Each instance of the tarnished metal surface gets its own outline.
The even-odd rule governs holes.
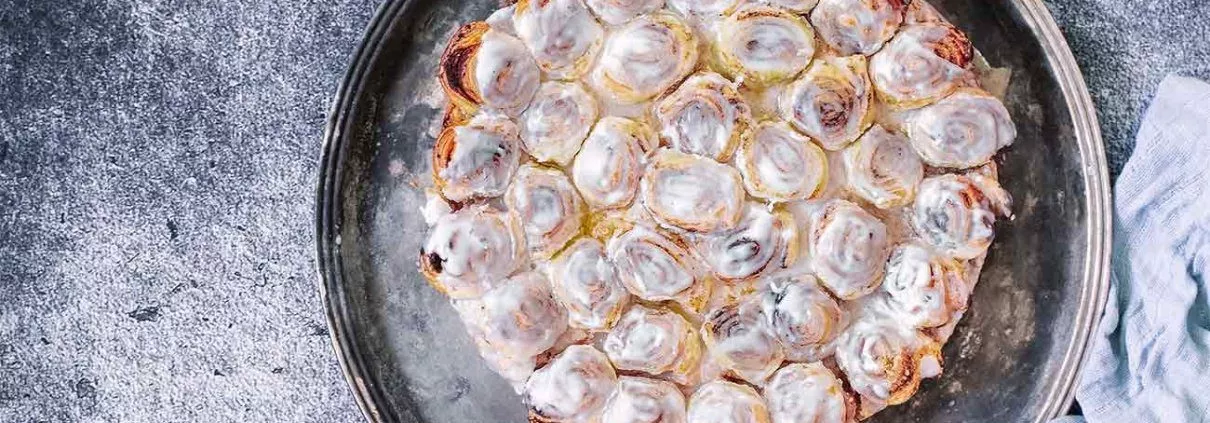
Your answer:
[[[418,184],[428,177],[427,152],[432,148],[432,122],[440,117],[442,101],[435,93],[434,71],[446,38],[461,22],[484,18],[499,5],[496,0],[450,1],[397,0],[385,3],[372,25],[333,105],[326,139],[317,210],[318,248],[324,296],[336,348],[359,403],[372,422],[524,421],[524,408],[509,386],[485,366],[445,298],[427,286],[414,265],[426,229],[418,207],[424,202]],[[1006,101],[1020,131],[1016,144],[1002,154],[1002,180],[1015,199],[1016,220],[1002,223],[967,315],[945,349],[946,375],[925,382],[911,402],[875,416],[877,422],[1045,421],[1070,406],[1073,382],[1090,333],[1104,304],[1107,287],[1109,190],[1104,154],[1089,96],[1071,54],[1044,6],[1038,0],[1001,0],[981,2],[945,0],[935,2],[971,39],[992,65],[1013,70]]]

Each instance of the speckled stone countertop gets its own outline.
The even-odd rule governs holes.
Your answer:
[[[320,140],[328,104],[363,29],[380,0],[277,1],[255,0],[0,0],[0,422],[357,422],[360,418],[332,352],[316,289],[312,213]],[[1116,0],[1048,1],[1079,60],[1097,104],[1114,174],[1129,155],[1137,120],[1159,81],[1171,71],[1210,79],[1210,1],[1160,0],[1139,3]]]

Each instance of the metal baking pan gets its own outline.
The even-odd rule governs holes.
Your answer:
[[[498,0],[387,0],[372,21],[331,106],[321,163],[316,214],[318,259],[324,303],[336,351],[359,406],[372,422],[484,422],[525,421],[525,408],[506,383],[486,368],[446,299],[426,285],[414,264],[426,229],[419,210],[424,195],[414,186],[427,174],[433,120],[440,119],[442,104],[433,96],[437,61],[451,31],[463,22],[486,18],[499,4]],[[1108,177],[1095,112],[1076,63],[1057,26],[1040,0],[942,0],[933,2],[972,39],[991,64],[1013,70],[1006,101],[1020,131],[1016,144],[1004,154],[1003,181],[1016,200],[1016,220],[1001,225],[969,311],[945,349],[946,375],[925,382],[911,402],[875,416],[875,422],[1046,421],[1070,408],[1077,372],[1106,299],[1110,218]]]

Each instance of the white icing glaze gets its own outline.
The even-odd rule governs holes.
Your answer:
[[[447,215],[451,214],[453,211],[449,203],[443,198],[437,190],[433,189],[425,189],[425,204],[419,208],[427,226],[432,226],[436,224],[438,220]]]
[[[809,275],[781,276],[768,278],[762,302],[762,316],[766,320],[766,324],[781,343],[786,353],[786,359],[792,361],[812,361],[822,359],[830,352],[826,347],[843,328],[844,312],[836,301],[819,287],[816,278]]]
[[[920,110],[908,119],[907,130],[911,144],[924,161],[932,166],[965,169],[986,163],[999,150],[1012,144],[1017,133],[1008,111],[1000,100],[980,90],[966,89],[958,91],[946,98]]]
[[[613,368],[605,355],[593,347],[584,345],[574,345],[567,348],[544,367],[534,372],[525,385],[524,400],[531,410],[531,415],[543,421],[577,423],[587,423],[596,420],[617,383],[617,377]]]
[[[916,107],[933,102],[953,92],[965,78],[969,78],[970,74],[966,68],[970,64],[972,53],[970,42],[962,32],[946,23],[933,23],[907,26],[881,50],[872,56],[870,63],[870,75],[874,86],[883,99],[892,104],[907,107]],[[939,55],[939,51],[953,57],[946,58]]]
[[[736,224],[743,210],[744,190],[739,173],[733,168],[699,156],[687,154],[667,149],[662,149],[656,152],[641,181],[643,205],[661,223],[689,231],[709,232],[732,227]]]
[[[526,164],[519,169],[517,176],[505,197],[505,201],[511,213],[523,228],[529,249],[542,258],[550,257],[580,232],[586,209],[570,180],[559,170],[541,167],[533,164]]]
[[[587,5],[594,11],[601,21],[611,25],[621,25],[639,16],[659,10],[664,7],[664,0],[586,0]]]
[[[893,251],[887,265],[883,288],[890,298],[889,304],[900,313],[900,322],[919,328],[935,327],[947,323],[953,314],[965,310],[968,293],[967,285],[963,280],[963,270],[958,261],[935,255],[926,247],[912,243],[907,243],[899,246]]]
[[[686,409],[685,398],[677,386],[669,382],[637,377],[624,376],[619,378],[618,384],[608,402],[602,415],[601,423],[684,423],[686,419]]]
[[[785,80],[794,77],[805,69],[815,54],[815,33],[805,19],[789,11],[773,7],[755,6],[742,9],[723,20],[716,41],[723,62],[736,77],[742,76],[745,82],[764,84]]]
[[[589,238],[580,238],[559,255],[551,266],[551,280],[556,298],[568,309],[571,326],[591,330],[607,330],[617,321],[629,299],[629,293],[619,279],[614,265],[606,258],[604,248],[599,241]]]
[[[734,228],[696,237],[694,244],[695,250],[720,278],[735,279],[751,277],[768,269],[779,269],[787,267],[797,258],[798,230],[788,212],[780,211],[770,211],[766,206],[755,203],[749,203],[738,225]]]
[[[692,396],[689,401],[688,412],[688,423],[769,423],[770,419],[769,412],[762,397],[753,388],[721,380],[717,380],[701,386]]]
[[[1011,201],[1008,194],[993,179],[972,173],[967,175],[947,174],[927,178],[921,183],[919,192],[911,210],[913,226],[922,239],[942,253],[960,259],[970,259],[982,255],[988,248],[994,236],[994,225],[997,215],[1007,215]]]
[[[584,4],[582,0],[522,0],[517,4],[513,22],[518,34],[528,47],[541,69],[557,78],[578,78],[588,67],[592,59],[600,48],[604,33],[604,29]]]
[[[617,117],[605,117],[595,126],[585,142],[571,169],[571,173],[576,186],[586,201],[595,208],[614,208],[629,205],[635,197],[643,171],[642,167],[647,153],[653,149],[656,142],[655,136],[647,125],[633,120]]]
[[[843,200],[830,200],[812,223],[811,254],[811,265],[825,287],[833,294],[842,299],[851,300],[868,294],[878,287],[889,251],[886,226],[877,218],[853,203]]]
[[[887,315],[875,313],[876,307],[863,310],[865,314],[856,320],[845,332],[839,341],[835,356],[836,362],[844,373],[852,389],[861,396],[859,418],[865,418],[887,406],[904,402],[916,391],[926,368],[940,365],[940,347],[932,340],[910,327],[906,327]],[[931,368],[930,373],[938,373],[940,368]]]
[[[694,269],[686,265],[682,260],[691,258],[685,249],[653,230],[642,226],[638,226],[609,240],[607,248],[608,256],[617,268],[619,277],[630,292],[642,299],[653,301],[673,300],[694,285],[695,279]]]
[[[485,106],[502,112],[511,116],[517,116],[527,107],[537,91],[540,83],[540,72],[537,64],[521,40],[501,31],[490,29],[483,35],[481,44],[475,56],[474,79]]]
[[[748,4],[761,4],[770,5],[783,8],[798,13],[805,14],[815,8],[819,0],[744,0],[743,3]]]
[[[904,18],[905,2],[901,0],[820,0],[811,15],[811,22],[822,39],[841,55],[863,54],[868,55],[875,53],[895,34]]]
[[[452,152],[446,165],[436,169],[442,193],[447,199],[454,201],[464,201],[476,198],[490,198],[502,195],[513,177],[519,164],[520,144],[518,137],[518,129],[512,121],[502,116],[491,114],[481,114],[472,119],[467,125],[448,129],[444,136],[451,136],[450,140],[453,144]]]
[[[701,346],[690,323],[684,318],[669,310],[652,309],[636,304],[624,316],[604,340],[603,349],[617,369],[639,371],[655,376],[671,372],[671,378],[683,380],[691,370],[696,367],[701,354]]]
[[[542,85],[530,106],[520,118],[520,136],[526,151],[538,161],[553,162],[566,167],[579,151],[583,142],[597,119],[599,111],[596,99],[577,82],[547,82]]]
[[[778,340],[771,332],[762,315],[759,298],[750,297],[733,304],[723,305],[707,315],[702,327],[702,338],[710,354],[722,368],[751,383],[759,384],[769,377],[780,365],[784,358],[784,353]]]
[[[630,104],[642,102],[666,91],[691,72],[698,59],[698,42],[691,28],[680,18],[668,13],[658,12],[642,16],[611,32],[605,43],[601,56],[591,74],[592,84],[604,98],[615,99],[619,102]]]
[[[516,275],[501,283],[478,299],[458,301],[455,305],[467,326],[476,339],[501,355],[516,358],[533,357],[552,347],[567,328],[567,313],[554,299],[545,277],[535,272],[525,272]]]
[[[654,109],[654,115],[660,127],[660,135],[665,144],[682,152],[700,155],[724,162],[729,160],[740,140],[747,137],[753,122],[750,109],[731,82],[722,76],[711,71],[692,75],[674,92],[658,101]]]
[[[772,423],[847,423],[855,420],[856,412],[846,394],[840,379],[828,368],[818,362],[807,364],[793,364],[778,370],[764,387],[764,395],[767,401]]]
[[[669,9],[675,11],[683,16],[690,16],[709,17],[725,15],[730,13],[737,5],[740,0],[666,0]]]
[[[756,197],[777,202],[802,200],[812,197],[824,186],[828,173],[827,159],[822,149],[806,137],[796,132],[786,122],[765,122],[758,126],[751,137],[741,143],[735,163],[741,174],[748,193]]]
[[[519,228],[508,216],[480,206],[474,206],[441,217],[431,229],[420,258],[422,267],[434,286],[452,298],[461,299],[478,297],[520,268],[524,262],[525,242]]]
[[[855,194],[879,208],[888,209],[905,205],[913,200],[918,186],[924,176],[924,165],[902,135],[888,131],[878,124],[871,128],[857,141],[846,149],[843,154],[847,175],[848,189]]]
[[[827,150],[839,150],[858,138],[871,122],[870,112],[872,96],[867,70],[867,61],[863,55],[837,58],[822,58],[815,60],[808,70],[784,91],[779,99],[779,111],[782,118],[804,133],[810,136]]]

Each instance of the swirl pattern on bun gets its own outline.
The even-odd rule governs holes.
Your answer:
[[[654,12],[660,9],[664,6],[664,0],[585,0],[587,4],[596,14],[601,21],[611,25],[621,25],[639,16]]]
[[[524,393],[524,402],[529,406],[531,421],[542,422],[570,422],[589,421],[598,416],[616,385],[617,376],[606,355],[591,346],[581,345],[572,345],[558,355],[544,367],[535,371],[526,383]]]
[[[563,247],[580,232],[586,211],[584,205],[571,181],[560,170],[527,164],[521,167],[505,198],[510,212],[518,222],[524,222],[523,228],[529,248],[540,258],[548,258]]]
[[[739,173],[736,169],[709,159],[668,149],[662,149],[656,152],[641,182],[644,207],[661,223],[685,230],[706,233],[733,227],[737,224],[743,210],[744,190]]]
[[[811,15],[811,21],[821,38],[840,55],[851,55],[855,54],[870,55],[878,51],[886,41],[892,38],[903,21],[907,1],[901,0],[820,0]]]
[[[778,340],[770,331],[762,315],[760,302],[755,298],[745,298],[733,304],[727,304],[717,308],[706,316],[701,330],[703,340],[712,358],[728,373],[754,384],[760,384],[772,374],[784,360],[784,353]]]
[[[893,252],[887,264],[883,288],[889,295],[889,305],[898,311],[901,321],[918,328],[929,328],[943,325],[949,322],[954,313],[966,310],[969,291],[961,264],[950,258],[934,255],[927,247],[913,243],[899,245]]]
[[[907,139],[899,134],[888,131],[878,124],[871,128],[856,142],[845,149],[843,155],[847,176],[848,190],[882,210],[906,205],[913,200],[918,186],[924,176],[924,165],[908,143]]]
[[[742,279],[756,275],[768,269],[779,269],[788,267],[797,259],[799,242],[797,227],[790,213],[780,210],[770,211],[767,206],[755,203],[751,203],[746,206],[745,212],[738,225],[734,228],[699,236],[694,243],[695,250],[712,269],[717,276],[724,279]]]
[[[647,301],[666,301],[671,300],[689,303],[693,303],[710,288],[705,281],[700,280],[696,266],[686,260],[692,258],[682,243],[675,242],[657,231],[637,224],[632,228],[610,239],[607,245],[607,252],[610,259],[616,266],[619,278],[629,291],[636,296]]]
[[[855,399],[847,394],[840,379],[830,369],[817,362],[808,364],[793,364],[778,370],[764,387],[764,395],[767,401],[772,423],[797,423],[801,422],[824,423],[846,423],[856,421],[857,408]]]
[[[649,308],[637,304],[629,310],[604,340],[603,349],[616,367],[622,370],[640,371],[655,376],[667,375],[676,380],[685,380],[691,371],[695,370],[701,356],[701,344],[689,322],[683,317],[670,310]]]
[[[921,109],[909,118],[906,127],[911,145],[925,162],[931,166],[962,169],[978,166],[987,162],[1001,149],[1012,144],[1017,134],[1016,128],[1004,104],[989,94],[977,89],[961,89],[943,100]]]
[[[419,258],[421,270],[433,287],[454,299],[477,298],[519,269],[525,262],[525,240],[520,228],[511,217],[482,206],[472,206],[440,217],[433,226]]]
[[[621,376],[619,381],[602,414],[601,423],[672,422],[686,422],[686,407],[684,395],[676,385],[670,382],[639,377]]]
[[[815,54],[815,40],[814,31],[804,18],[784,9],[766,6],[754,6],[743,8],[727,17],[722,23],[716,40],[722,64],[729,74],[738,79],[742,78],[745,84],[765,85],[793,78],[804,70]]]
[[[604,29],[584,4],[583,0],[519,0],[515,6],[513,25],[520,39],[524,41],[541,69],[557,78],[577,78],[585,72],[600,48],[604,34]]]
[[[750,109],[731,81],[716,73],[707,72],[692,75],[675,91],[659,100],[654,108],[655,119],[659,123],[660,135],[664,143],[681,152],[700,155],[724,162],[729,160],[740,140],[747,137],[753,122]]]
[[[969,69],[973,59],[973,48],[968,38],[960,30],[946,23],[937,22],[907,26],[881,50],[872,56],[870,63],[870,73],[873,84],[881,98],[889,104],[903,108],[912,108],[927,105],[952,93],[962,81],[970,76]]]
[[[571,170],[573,181],[586,202],[594,208],[603,209],[623,207],[631,204],[639,187],[639,181],[643,174],[643,165],[647,157],[655,148],[658,142],[656,135],[645,123],[618,117],[605,117],[592,130],[573,163]]]
[[[795,131],[789,124],[782,122],[766,122],[759,125],[751,136],[741,143],[735,162],[741,174],[748,193],[756,197],[775,202],[787,202],[811,198],[825,186],[828,174],[827,158],[823,150],[809,139]]]
[[[521,153],[517,126],[506,117],[492,114],[481,114],[473,118],[465,125],[446,128],[437,138],[433,153],[433,178],[440,192],[446,199],[457,202],[498,197],[505,192],[519,165]]]
[[[451,102],[459,108],[469,113],[477,111],[482,107],[496,110],[515,117],[525,109],[537,91],[540,81],[540,72],[537,64],[522,41],[506,33],[493,29],[485,21],[466,24],[454,34],[442,56],[440,63],[439,80]]]
[[[827,150],[839,150],[858,138],[872,122],[871,108],[872,92],[867,72],[867,60],[863,55],[837,58],[822,58],[814,61],[808,70],[788,86],[779,99],[779,109],[781,117],[803,133],[810,136]]]
[[[769,413],[764,400],[756,390],[750,387],[722,380],[716,380],[703,385],[690,397],[688,408],[688,423],[770,423]]]
[[[838,346],[835,355],[836,362],[845,375],[851,387],[860,397],[859,418],[864,419],[888,405],[896,405],[904,402],[916,392],[923,377],[940,373],[941,361],[940,346],[930,339],[914,329],[906,329],[894,322],[876,318],[863,318],[854,323],[845,333]]]
[[[523,272],[510,278],[477,299],[459,301],[455,305],[468,328],[477,341],[501,355],[514,358],[533,357],[551,348],[567,328],[567,313],[553,297],[545,277],[535,272]]]
[[[567,166],[579,151],[590,129],[596,121],[599,113],[596,99],[578,83],[556,82],[547,82],[542,85],[529,108],[523,114],[520,121],[520,136],[526,151],[538,161],[556,163],[561,166]]]
[[[784,348],[787,361],[816,361],[827,356],[829,344],[843,328],[844,313],[838,302],[820,288],[817,279],[809,275],[802,275],[794,277],[780,276],[767,280],[767,289],[762,300],[762,314],[770,330],[777,338]]]
[[[568,310],[570,323],[573,327],[590,330],[608,330],[619,318],[630,297],[628,292],[618,277],[616,269],[606,256],[601,242],[591,238],[580,238],[559,254],[550,267],[551,281],[556,299]]]
[[[959,259],[973,259],[986,252],[994,237],[994,224],[998,215],[1009,216],[1011,198],[995,180],[975,173],[963,174],[945,174],[928,178],[921,183],[919,192],[911,210],[912,223],[915,230],[925,242],[943,254]]]
[[[820,279],[823,286],[839,299],[852,300],[867,295],[878,287],[889,251],[887,228],[879,219],[855,204],[844,200],[832,200],[826,204],[812,224],[811,253],[811,266]]]
[[[601,55],[590,76],[591,82],[600,95],[627,104],[641,103],[665,92],[692,72],[699,57],[698,40],[691,27],[680,18],[665,12],[656,12],[648,15],[641,16],[612,31],[606,40]]]

